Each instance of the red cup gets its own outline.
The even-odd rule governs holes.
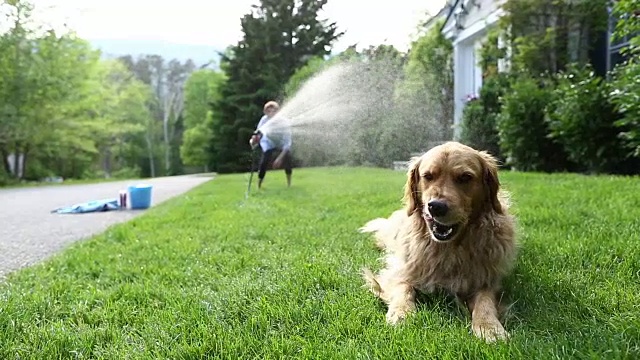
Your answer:
[[[121,209],[126,209],[127,207],[127,192],[123,190],[119,192],[119,200]]]

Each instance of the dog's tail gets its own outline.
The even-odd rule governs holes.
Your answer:
[[[371,270],[367,268],[363,268],[362,271],[362,275],[369,290],[373,293],[378,297],[382,298],[382,288],[380,284],[377,280],[377,278]]]
[[[375,240],[375,244],[377,248],[382,250],[386,248],[385,239],[388,237],[384,231],[388,228],[390,221],[386,218],[377,218],[372,220],[371,220],[359,229],[359,232],[364,233],[374,233]]]
[[[363,226],[359,228],[359,232],[364,233],[368,233],[377,232],[383,230],[387,225],[389,221],[389,220],[385,218],[378,218],[371,220],[368,222]]]

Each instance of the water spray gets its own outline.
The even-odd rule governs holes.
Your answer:
[[[393,147],[394,156],[420,151],[425,140],[440,137],[446,134],[449,125],[441,119],[446,119],[436,98],[431,97],[421,78],[407,78],[401,66],[393,59],[368,60],[364,61],[349,61],[332,64],[305,81],[290,98],[285,100],[276,115],[254,132],[250,143],[252,151],[258,147],[260,137],[276,138],[280,136],[290,136],[294,138],[297,156],[309,165],[335,164],[352,162],[377,164],[390,161],[381,146]]]

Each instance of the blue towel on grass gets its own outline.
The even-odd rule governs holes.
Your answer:
[[[103,200],[96,200],[90,201],[83,203],[79,203],[71,206],[63,207],[50,211],[53,213],[66,214],[88,213],[93,212],[103,212],[120,209],[119,203],[118,199],[105,199]]]

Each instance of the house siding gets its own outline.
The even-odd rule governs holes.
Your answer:
[[[488,17],[498,9],[502,1],[499,2],[494,0],[477,0],[474,2],[478,5],[473,5],[471,1],[464,1],[468,13],[462,20],[461,24],[465,29],[477,24],[479,22],[485,21]]]
[[[488,29],[492,27],[502,15],[501,6],[505,0],[454,0],[449,2],[456,7],[448,13],[447,20],[442,29],[444,35],[453,42],[454,50],[454,138],[459,138],[459,131],[463,110],[466,104],[465,98],[469,95],[476,93],[482,85],[482,75],[478,76],[481,67],[477,64],[478,60],[477,49],[486,37]],[[616,43],[611,43],[611,33],[615,24],[615,20],[610,18],[610,14],[604,13],[603,16],[608,16],[611,22],[609,29],[592,35],[591,42],[592,47],[588,49],[573,49],[579,51],[585,51],[596,73],[603,76],[617,64],[624,60],[624,56],[620,55],[619,48],[628,44],[628,38]],[[508,67],[508,58],[499,63],[500,70],[505,71]]]
[[[482,85],[482,70],[480,66],[479,49],[487,35],[487,30],[499,19],[502,1],[490,0],[460,0],[448,19],[443,29],[445,36],[452,40],[454,48],[454,139],[458,139],[460,135],[460,126],[462,118],[462,113],[468,96],[476,94]]]

